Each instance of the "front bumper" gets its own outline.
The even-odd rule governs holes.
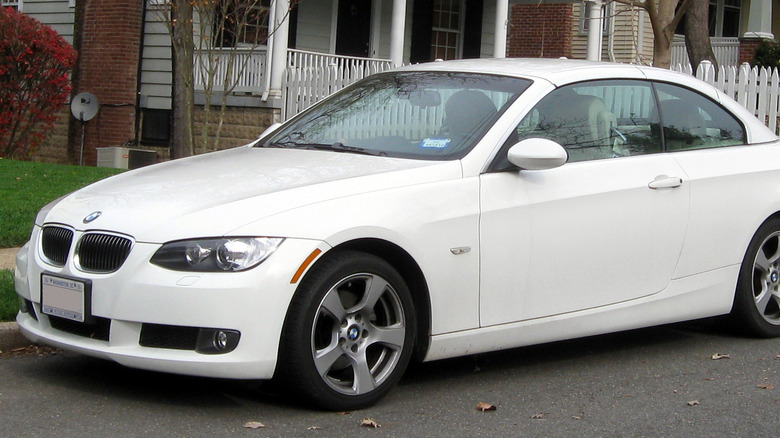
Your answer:
[[[96,274],[79,271],[71,261],[61,268],[47,264],[39,254],[36,229],[29,244],[22,249],[17,257],[15,284],[17,294],[27,302],[28,311],[19,313],[17,321],[24,335],[34,342],[42,343],[91,356],[112,360],[129,367],[180,374],[236,379],[268,379],[274,374],[284,318],[297,285],[289,282],[301,264],[315,249],[326,250],[328,246],[318,241],[288,238],[268,260],[252,270],[234,273],[192,273],[172,271],[150,264],[149,259],[161,245],[136,242],[128,258],[118,271],[107,274]],[[91,282],[91,314],[101,327],[61,320],[41,312],[41,273],[83,279]],[[189,343],[167,338],[183,334],[212,333],[209,329],[221,329],[240,334],[233,351],[220,354],[204,354],[197,349],[185,347]],[[162,328],[162,341],[142,343],[142,332]]]

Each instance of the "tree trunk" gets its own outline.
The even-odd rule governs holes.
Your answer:
[[[173,97],[173,134],[171,154],[171,158],[179,158],[193,155],[194,135],[193,119],[194,103],[194,86],[193,63],[194,44],[193,37],[193,10],[192,3],[188,0],[174,0],[171,5],[173,22],[172,37],[172,46],[174,62]]]
[[[685,14],[685,38],[686,48],[690,63],[695,73],[701,61],[708,60],[713,63],[717,70],[718,65],[711,44],[708,27],[709,21],[709,0],[691,0],[688,8]]]

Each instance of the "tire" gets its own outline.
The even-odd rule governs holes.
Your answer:
[[[366,253],[349,251],[331,255],[313,267],[297,289],[286,318],[280,348],[280,361],[277,366],[283,380],[313,404],[326,410],[343,411],[360,409],[370,406],[387,394],[398,381],[407,367],[413,351],[416,328],[415,314],[411,294],[402,277],[391,265],[382,259]]]
[[[740,270],[731,316],[738,329],[750,335],[761,337],[780,337],[780,219],[776,218],[767,221],[760,227],[754,236],[748,248]]]

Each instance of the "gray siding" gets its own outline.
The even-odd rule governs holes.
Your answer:
[[[142,57],[140,99],[141,107],[155,109],[171,109],[172,74],[171,49],[171,42],[167,27],[164,21],[164,17],[159,9],[152,5],[148,5],[146,13]]]
[[[24,0],[22,6],[22,12],[50,26],[62,36],[67,41],[73,45],[74,23],[74,7],[71,7],[69,0]]]

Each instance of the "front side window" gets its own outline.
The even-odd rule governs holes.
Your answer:
[[[517,127],[515,142],[527,138],[538,137],[552,139],[567,149],[570,162],[638,155],[661,152],[662,148],[660,133],[652,129],[652,125],[659,123],[652,86],[647,82],[627,80],[585,82],[562,87],[552,92],[538,103]]]
[[[744,129],[739,121],[716,103],[694,91],[674,85],[663,83],[656,83],[656,88],[658,96],[664,138],[667,151],[674,151],[739,145],[746,143]]]
[[[317,149],[434,160],[456,159],[465,156],[504,110],[531,84],[529,80],[491,75],[439,72],[398,72],[375,75],[341,91],[331,98],[303,113],[260,145],[266,147]]]

